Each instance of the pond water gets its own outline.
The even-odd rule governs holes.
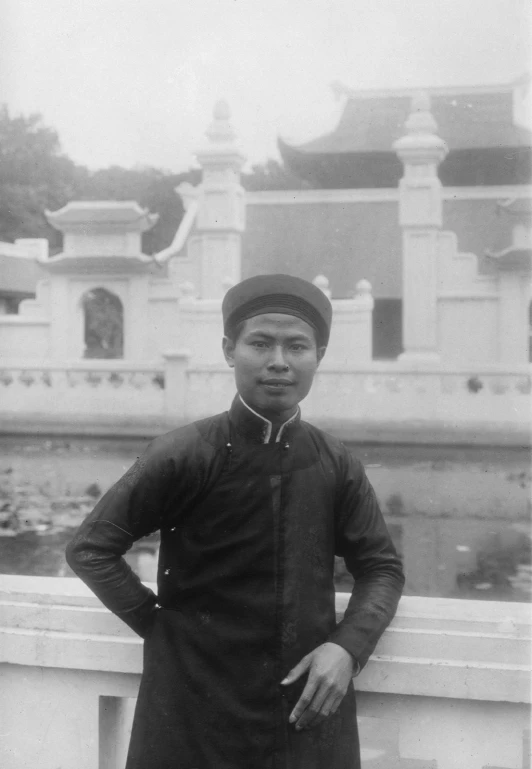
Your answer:
[[[498,600],[527,601],[531,596],[530,486],[531,482],[530,452],[526,449],[428,446],[349,446],[362,461],[374,486],[389,527],[406,567],[406,594]],[[143,450],[146,440],[28,438],[0,437],[0,573],[57,576],[72,576],[64,558],[64,548],[74,529],[95,504],[99,495],[121,476]],[[142,578],[149,580],[155,578],[157,536],[138,542],[127,558]],[[337,589],[349,589],[352,583],[341,562],[337,563]]]

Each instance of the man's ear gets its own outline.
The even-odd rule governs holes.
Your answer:
[[[321,346],[317,348],[317,357],[318,365],[320,364],[325,354],[327,347],[325,346]]]
[[[228,336],[224,336],[222,340],[222,347],[225,359],[229,367],[234,367],[234,355],[235,343]]]

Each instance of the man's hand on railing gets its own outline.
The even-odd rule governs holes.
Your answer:
[[[328,642],[323,644],[307,655],[293,668],[281,683],[286,686],[293,683],[308,671],[308,679],[305,687],[289,718],[290,723],[294,723],[296,730],[300,730],[317,726],[328,716],[336,711],[345,695],[352,677],[357,673],[357,665],[350,653],[336,643]]]

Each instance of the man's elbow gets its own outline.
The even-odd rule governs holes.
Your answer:
[[[73,539],[68,543],[65,552],[65,556],[67,564],[76,575],[82,578],[85,575],[93,571],[99,561],[102,560],[97,552],[79,535],[75,535]]]
[[[80,549],[77,537],[73,537],[68,543],[65,550],[65,558],[68,565],[73,572],[77,574],[82,571],[81,564],[83,559],[80,556]]]

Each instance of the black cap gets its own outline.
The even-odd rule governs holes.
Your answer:
[[[317,341],[320,346],[328,344],[332,317],[332,308],[331,303],[325,294],[311,283],[300,278],[282,274],[261,275],[247,279],[229,289],[223,300],[222,309],[225,334],[230,336],[236,325],[251,317],[268,313],[279,313],[292,315],[301,319],[313,326],[317,335]]]

